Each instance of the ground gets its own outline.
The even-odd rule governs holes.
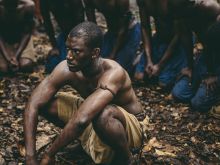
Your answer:
[[[189,105],[177,103],[171,100],[169,94],[162,92],[159,87],[146,84],[145,83],[139,84],[134,83],[135,92],[140,100],[149,119],[149,124],[147,130],[145,130],[145,136],[142,149],[134,154],[142,164],[191,164],[195,165],[210,164],[220,164],[220,120],[212,117],[207,113],[202,114],[197,112],[192,111]],[[4,77],[0,77],[0,165],[8,164],[12,165],[17,164],[24,164],[24,156],[25,152],[24,145],[23,116],[25,105],[31,93],[36,86],[46,75],[44,71],[44,61],[50,46],[48,39],[45,33],[40,33],[36,31],[34,38],[34,43],[35,51],[39,58],[37,65],[33,73],[29,74],[18,73]],[[59,133],[60,129],[49,123],[43,118],[39,116],[39,122],[37,130],[37,149],[40,156],[48,147]],[[72,150],[78,146],[76,141],[68,146],[56,155],[57,164],[92,165],[92,161],[84,152],[79,149],[75,152]],[[66,87],[62,90],[69,90],[69,87]],[[104,28],[105,24],[99,23]]]

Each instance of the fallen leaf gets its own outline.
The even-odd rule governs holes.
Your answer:
[[[162,150],[155,149],[156,154],[160,156],[167,156],[176,157],[176,155],[172,153],[164,151],[160,151]]]

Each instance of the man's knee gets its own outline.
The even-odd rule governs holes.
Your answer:
[[[183,102],[190,102],[190,101],[192,97],[193,93],[188,81],[184,80],[180,80],[173,88],[171,94],[172,92],[172,96],[177,100]]]
[[[114,114],[116,107],[109,105],[110,106],[106,106],[104,110],[99,114],[93,122],[93,127],[96,129],[100,130],[107,129],[107,127],[109,120],[113,118],[114,116]]]
[[[209,110],[209,107],[211,107],[211,105],[209,106],[205,101],[204,103],[204,99],[202,102],[202,100],[195,97],[191,99],[191,106],[193,110],[201,112],[205,112]]]
[[[0,73],[5,74],[9,72],[8,67],[9,66],[5,63],[6,64],[0,64]]]
[[[34,64],[32,60],[25,58],[21,58],[19,62],[20,62],[20,69],[23,71],[31,72],[33,68],[33,66]]]
[[[191,106],[193,110],[199,110],[201,106],[201,102],[199,101],[198,100],[198,99],[193,98],[191,101]]]
[[[200,88],[197,91],[196,95],[191,99],[191,105],[192,109],[200,112],[207,112],[213,105],[214,104],[215,104],[217,98],[216,97],[218,96],[212,95],[208,96],[206,92],[206,87],[203,83],[201,86],[200,84]]]

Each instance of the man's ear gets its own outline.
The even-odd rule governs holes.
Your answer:
[[[94,48],[92,52],[92,57],[93,59],[99,57],[100,55],[100,48]]]

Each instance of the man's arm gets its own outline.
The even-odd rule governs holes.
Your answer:
[[[119,50],[123,47],[126,41],[126,38],[128,31],[130,19],[129,21],[127,17],[126,19],[127,16],[122,15],[124,16],[119,16],[117,17],[121,17],[118,22],[119,22],[119,28],[117,32],[117,35],[116,40],[111,53],[109,56],[110,59],[115,59]]]
[[[115,59],[119,50],[123,47],[126,41],[126,37],[128,33],[129,26],[134,22],[131,21],[134,21],[132,17],[132,14],[129,9],[129,0],[125,0],[127,1],[117,1],[114,10],[118,12],[114,14],[113,14],[107,18],[106,19],[108,26],[108,28],[116,27],[116,29],[112,29],[113,31],[117,30],[116,32],[117,34],[115,43],[111,52],[109,56],[110,59]],[[115,24],[114,21],[116,18],[117,22]],[[110,28],[109,30],[111,30]]]
[[[95,12],[95,8],[92,2],[92,0],[84,0],[85,10],[87,18],[87,20],[93,22],[97,24],[96,19]]]
[[[145,9],[144,5],[142,0],[137,0],[137,2],[139,9],[141,24],[142,38],[144,46],[144,50],[146,55],[146,63],[145,70],[150,76],[151,74],[151,69],[153,65],[152,60],[152,38],[151,29],[150,20],[150,16]]]
[[[185,22],[183,21],[182,20],[179,24],[178,23],[179,27],[178,29],[181,31],[179,31],[180,41],[183,46],[184,49],[186,53],[187,59],[187,68],[184,68],[182,71],[182,75],[186,75],[187,76],[191,79],[192,75],[193,63],[193,46],[194,48],[192,37],[193,35],[191,30],[187,27]]]
[[[53,48],[57,48],[57,44],[56,42],[54,29],[50,18],[50,4],[48,3],[51,3],[47,1],[49,0],[40,0],[40,8],[41,12],[44,22],[45,28],[49,37],[51,43]]]
[[[36,161],[36,148],[35,144],[36,140],[36,129],[38,121],[37,118],[39,109],[40,109],[49,102],[57,91],[66,81],[70,75],[67,73],[63,71],[67,61],[63,61],[65,62],[60,63],[50,75],[43,80],[33,92],[27,104],[24,115],[24,131],[25,139],[26,159],[26,163],[31,165],[31,161]]]
[[[5,46],[4,40],[0,35],[0,50],[3,55],[3,56],[7,62],[11,63],[11,59],[9,55]]]
[[[104,90],[100,88],[99,88],[94,92],[87,98],[79,108],[75,114],[74,114],[66,125],[61,133],[54,142],[42,161],[44,164],[48,158],[53,158],[58,151],[62,148],[68,144],[74,139],[78,138],[86,128],[92,121],[106,106],[110,104],[114,96],[113,95],[109,90]],[[125,80],[125,76],[124,71],[116,71],[118,72],[113,72],[109,74],[106,74],[106,76],[104,79],[100,80],[104,86],[106,85],[112,92],[117,94],[117,93],[122,86]]]
[[[176,20],[175,22],[174,20],[174,33],[173,37],[168,46],[164,54],[158,63],[159,64],[154,65],[153,68],[152,75],[158,75],[160,71],[166,63],[172,56],[175,49],[180,38],[181,32],[178,30],[180,22]]]
[[[23,20],[24,26],[22,37],[19,43],[19,45],[16,51],[15,56],[17,60],[19,59],[21,55],[23,50],[25,49],[27,45],[30,40],[32,32],[34,25],[34,3],[31,1],[27,1],[27,3],[20,7],[21,16]]]
[[[18,60],[20,57],[23,51],[26,47],[28,43],[29,42],[31,37],[31,33],[26,34],[22,35],[21,42],[20,40],[19,46],[15,54],[16,59]]]

